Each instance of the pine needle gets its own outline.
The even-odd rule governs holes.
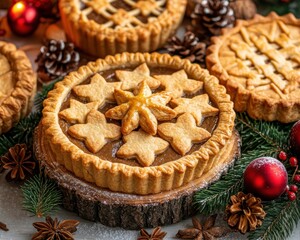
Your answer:
[[[289,132],[293,124],[284,124],[276,122],[267,122],[250,119],[246,113],[237,113],[236,127],[239,132],[242,139],[242,143],[247,143],[242,145],[242,155],[240,159],[236,161],[235,166],[228,171],[220,180],[213,184],[207,189],[202,190],[195,194],[194,201],[195,208],[200,212],[208,215],[223,211],[228,203],[231,195],[235,194],[239,191],[243,191],[243,173],[248,164],[253,160],[259,157],[265,156],[276,157],[280,150],[289,152],[288,144]],[[268,213],[261,227],[250,233],[249,239],[259,239],[270,240],[285,239],[292,231],[296,224],[300,219],[300,200],[292,202],[288,200],[284,195],[275,200],[263,202],[264,210]],[[290,178],[294,170],[288,167],[286,162],[287,170]]]
[[[26,117],[19,121],[19,123],[14,126],[9,132],[5,133],[0,136],[0,156],[6,153],[10,147],[12,147],[18,143],[26,143],[30,147],[32,144],[32,140],[33,132],[35,128],[38,124],[40,120],[42,115],[41,110],[42,112],[42,103],[47,96],[48,92],[52,89],[55,83],[62,79],[60,78],[50,84],[43,86],[40,92],[36,94],[34,102],[34,108],[35,110]]]
[[[61,203],[62,196],[61,193],[54,182],[47,178],[46,178],[39,174],[28,180],[24,184],[21,188],[23,195],[23,208],[28,211],[39,217],[46,216],[50,215],[50,213],[55,211]]]

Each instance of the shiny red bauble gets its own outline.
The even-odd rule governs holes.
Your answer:
[[[286,170],[284,166],[281,162],[274,158],[270,157],[262,157],[254,160],[248,165],[244,173],[244,184],[246,191],[253,194],[257,197],[259,197],[264,200],[272,200],[277,198],[284,192],[285,192],[288,181],[288,175]]]
[[[290,144],[292,152],[298,157],[296,158],[300,158],[300,120],[296,122],[291,129],[290,134]]]
[[[22,36],[26,36],[32,34],[37,28],[39,24],[39,16],[38,12],[36,8],[27,4],[26,2],[20,1],[12,4],[12,6],[8,9],[7,14],[7,20],[10,27],[11,31],[17,35]]]

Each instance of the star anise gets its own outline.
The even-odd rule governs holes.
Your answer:
[[[196,217],[192,218],[193,226],[193,228],[189,228],[181,230],[180,229],[176,235],[177,238],[184,239],[190,239],[201,240],[199,239],[209,240],[223,236],[230,231],[228,228],[222,227],[216,227],[214,226],[217,215],[213,215],[206,219],[206,220],[203,225],[200,222]]]
[[[26,144],[17,144],[13,147],[11,147],[7,153],[1,157],[1,161],[4,169],[9,170],[6,176],[6,180],[8,181],[17,180],[23,180],[28,176],[32,175],[34,168],[35,170],[36,163],[32,157],[31,151],[28,150]]]
[[[9,230],[6,225],[7,224],[5,224],[1,222],[0,223],[0,230],[7,231]]]
[[[162,231],[161,232],[161,227],[156,227],[152,232],[150,235],[145,229],[141,229],[140,231],[140,235],[137,240],[163,240],[167,233]]]
[[[68,220],[58,221],[57,217],[54,220],[49,216],[47,217],[46,218],[46,222],[37,222],[33,223],[33,225],[37,230],[38,232],[33,235],[32,240],[41,240],[45,239],[62,240],[73,240],[74,238],[72,233],[76,232],[79,221],[73,220]]]

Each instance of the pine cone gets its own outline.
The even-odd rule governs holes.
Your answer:
[[[8,152],[3,156],[1,157],[1,161],[4,169],[9,171],[6,176],[6,180],[8,181],[17,180],[23,180],[28,176],[32,175],[36,165],[36,162],[32,159],[32,155],[30,151],[27,150],[27,148],[26,144],[16,144],[15,146],[10,148]]]
[[[65,42],[61,40],[49,40],[45,45],[41,47],[40,52],[36,60],[38,67],[38,74],[42,81],[47,81],[52,80],[60,76],[65,76],[71,71],[76,69],[78,65],[80,58],[79,53],[74,50],[74,44],[72,43]]]
[[[182,58],[190,60],[192,62],[203,63],[205,62],[206,44],[202,42],[199,42],[199,40],[194,33],[190,32],[186,32],[182,41],[177,36],[173,36],[170,40],[169,43],[166,48],[169,54],[181,56]]]
[[[193,24],[206,29],[213,35],[221,35],[221,29],[227,27],[232,27],[235,21],[234,12],[232,8],[230,7],[229,0],[202,0],[200,3],[196,4],[192,17],[194,19]]]
[[[251,0],[235,0],[230,3],[230,7],[233,9],[235,16],[236,19],[252,19],[256,13],[257,11],[255,3]]]
[[[236,195],[231,196],[231,204],[227,205],[225,212],[228,224],[232,227],[236,228],[243,234],[249,231],[254,230],[258,227],[262,225],[262,221],[266,215],[264,211],[261,203],[261,199],[254,197],[251,193],[245,194],[242,192],[240,192]]]

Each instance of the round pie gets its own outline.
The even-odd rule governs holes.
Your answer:
[[[61,82],[57,83],[44,102],[43,116],[41,124],[42,131],[44,156],[54,156],[46,158],[51,164],[59,168],[63,168],[72,173],[78,178],[112,191],[145,195],[171,190],[184,185],[208,172],[216,166],[221,166],[231,153],[236,152],[237,140],[234,130],[234,122],[235,116],[231,100],[224,87],[218,84],[218,80],[197,65],[176,57],[158,54],[124,53],[119,55],[106,57],[81,67],[77,71],[70,74]],[[220,172],[213,172],[215,176]]]
[[[270,121],[278,120],[285,123],[295,121],[300,119],[300,33],[300,20],[295,18],[291,13],[281,17],[272,12],[269,16],[265,17],[258,15],[251,21],[238,21],[236,27],[231,29],[226,29],[222,36],[212,38],[212,44],[209,48],[206,60],[209,71],[220,79],[220,83],[226,86],[227,92],[229,93],[234,104],[234,109],[240,112],[247,111],[252,118]]]
[[[92,0],[60,0],[59,7],[63,25],[68,38],[79,48],[89,54],[94,56],[103,57],[109,54],[112,55],[123,52],[146,52],[153,51],[161,47],[174,32],[181,22],[185,12],[186,0]]]
[[[16,49],[15,45],[5,42],[0,41],[0,114],[0,134],[8,131],[22,118],[30,112],[34,95],[36,91],[36,77],[32,69],[31,63],[24,52]]]

